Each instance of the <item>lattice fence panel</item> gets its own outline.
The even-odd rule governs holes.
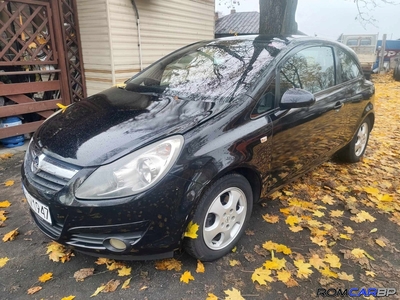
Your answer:
[[[0,1],[0,66],[21,65],[37,65],[44,64],[48,65],[57,63],[57,57],[52,24],[51,19],[52,14],[49,3],[36,1]]]
[[[67,67],[69,75],[69,80],[71,100],[74,102],[80,101],[86,97],[86,90],[82,57],[79,28],[77,15],[76,4],[75,0],[59,0],[64,22],[64,38],[67,63]]]

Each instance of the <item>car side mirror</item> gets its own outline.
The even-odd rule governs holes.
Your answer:
[[[311,93],[305,90],[296,88],[291,88],[286,91],[283,95],[279,106],[283,109],[300,108],[304,107],[308,107],[314,104],[316,100],[315,101],[315,96]]]

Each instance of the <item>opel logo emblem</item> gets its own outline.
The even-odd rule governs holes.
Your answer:
[[[37,155],[33,158],[31,166],[31,171],[34,173],[32,174],[36,174],[40,171],[41,167],[41,162],[43,159],[43,155],[39,155],[38,157]]]

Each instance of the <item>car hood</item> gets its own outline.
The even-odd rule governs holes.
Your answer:
[[[145,95],[115,87],[74,104],[45,121],[35,134],[34,143],[41,148],[44,153],[53,157],[75,165],[84,167],[91,166],[96,166],[109,163],[153,141],[166,136],[176,134],[182,134],[195,126],[199,123],[208,119],[225,109],[227,105],[217,105],[213,102],[180,100],[176,97],[161,97]]]

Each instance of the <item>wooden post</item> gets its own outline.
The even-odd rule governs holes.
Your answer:
[[[63,21],[64,19],[60,12],[58,0],[50,0],[52,10],[53,14],[52,17],[52,21],[54,25],[54,31],[56,38],[56,45],[58,56],[58,67],[61,71],[59,80],[61,87],[61,96],[63,104],[67,105],[71,104],[71,101],[69,89],[69,70],[67,70],[65,54],[64,43],[62,39],[63,35],[63,25],[64,27]]]
[[[384,61],[386,46],[386,34],[383,34],[382,43],[380,51],[379,69],[379,74],[384,74],[386,73],[384,69]]]

